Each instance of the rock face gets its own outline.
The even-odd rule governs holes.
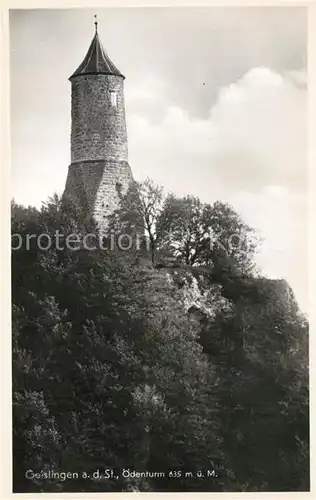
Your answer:
[[[167,282],[174,285],[179,289],[180,295],[180,299],[186,312],[190,312],[196,314],[196,316],[203,316],[212,319],[220,311],[227,313],[232,310],[232,303],[222,295],[222,286],[210,281],[209,277],[205,277],[202,273],[193,273],[189,266],[171,269],[168,266],[160,269],[161,274],[165,274]]]
[[[124,92],[124,77],[108,57],[103,48],[96,32],[85,58],[74,74],[70,77],[71,85],[71,164],[69,168],[64,195],[84,208],[88,216],[92,216],[100,228],[105,228],[107,223],[107,217],[119,206],[120,198],[125,194],[132,179],[132,174],[128,161],[128,146],[125,113]]]

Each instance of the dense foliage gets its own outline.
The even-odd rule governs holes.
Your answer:
[[[12,204],[12,277],[13,419],[14,492],[83,491],[280,491],[309,490],[308,326],[285,282],[265,279],[255,274],[252,262],[255,246],[252,231],[229,206],[220,203],[205,205],[195,198],[163,197],[161,189],[147,180],[140,191],[134,188],[113,218],[111,226],[134,234],[137,228],[149,237],[149,246],[122,251],[105,246],[90,251],[82,245],[82,238],[95,230],[92,223],[83,219],[81,211],[54,197],[40,211]],[[164,477],[127,477],[123,470],[164,473]],[[238,234],[244,242],[228,252],[224,244],[230,234]],[[43,477],[48,471],[78,473],[78,477],[64,478]],[[65,237],[74,234],[81,236],[76,249],[66,248]],[[97,478],[96,471],[113,470],[113,477]],[[63,234],[62,244],[57,244],[57,231]],[[41,473],[35,478],[30,471]]]

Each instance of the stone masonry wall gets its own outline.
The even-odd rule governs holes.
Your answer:
[[[124,93],[124,78],[114,75],[93,74],[91,75],[82,75],[72,80],[72,100],[71,115],[72,119],[71,140],[71,163],[90,160],[113,160],[128,161],[128,149],[125,114]],[[115,91],[117,96],[117,105],[112,107],[110,91]]]
[[[123,78],[115,75],[92,74],[90,75],[80,75],[72,80],[72,107],[71,116],[72,120],[71,137],[71,163],[69,167],[65,190],[65,195],[83,207],[86,214],[93,217],[101,229],[106,228],[108,215],[118,208],[121,197],[125,194],[132,179],[132,173],[128,163],[128,150],[124,99]],[[117,100],[115,107],[111,102],[111,91],[115,91]]]
[[[119,205],[121,197],[125,195],[132,178],[132,173],[129,164],[123,161],[103,161],[81,162],[70,165],[67,178],[65,192],[69,198],[84,207],[86,207],[87,215],[92,215],[100,228],[106,227],[107,223],[107,216],[111,214]]]

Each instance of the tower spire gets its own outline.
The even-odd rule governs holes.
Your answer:
[[[88,74],[103,74],[120,76],[123,78],[125,78],[111,60],[103,48],[99,37],[98,30],[98,25],[97,14],[94,14],[95,34],[92,40],[87,53],[84,59],[80,65],[75,72],[71,75],[70,79],[81,75]]]

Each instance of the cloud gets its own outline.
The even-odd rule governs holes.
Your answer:
[[[281,185],[291,189],[305,191],[306,151],[306,90],[298,86],[290,79],[267,68],[254,68],[248,72],[238,81],[222,89],[214,106],[210,109],[207,119],[191,118],[184,109],[172,106],[164,110],[164,116],[161,122],[153,123],[141,113],[133,113],[133,99],[130,100],[128,118],[131,161],[136,174],[145,171],[150,175],[163,179],[167,175],[173,189],[193,188],[198,190],[200,195],[208,198],[216,194],[214,191],[220,189],[220,195],[239,189],[254,191],[262,189],[266,185]],[[150,94],[151,107],[161,107],[161,92]]]
[[[287,71],[287,78],[298,85],[299,69],[306,64],[306,7],[283,7],[241,8],[219,7],[136,9],[102,9],[98,12],[100,36],[108,53],[125,75],[127,112],[130,125],[131,166],[136,172],[148,165],[149,173],[156,175],[155,164],[163,183],[176,186],[180,176],[189,182],[187,189],[201,190],[192,174],[192,164],[204,183],[202,191],[206,197],[211,189],[220,197],[222,178],[227,183],[227,174],[236,188],[244,164],[259,164],[253,182],[256,187],[261,179],[259,172],[264,156],[259,159],[248,146],[239,145],[240,153],[236,158],[236,147],[228,147],[224,156],[218,147],[218,158],[212,148],[211,166],[205,153],[215,141],[212,125],[216,126],[215,119],[209,120],[209,110],[219,99],[218,90],[226,87],[231,96],[230,83],[238,80],[252,68],[262,65],[281,73]],[[12,161],[13,187],[16,198],[24,203],[39,203],[55,190],[63,191],[69,162],[70,106],[70,86],[67,79],[84,57],[93,34],[93,11],[89,9],[37,9],[33,10],[15,10],[10,12]],[[168,164],[168,153],[172,159],[172,167],[178,171],[174,179]],[[173,119],[178,127],[185,122],[186,133],[173,129]],[[146,135],[155,136],[161,151],[157,152],[153,138]],[[220,111],[224,112],[225,94],[221,99]],[[172,146],[172,140],[179,149],[182,154],[178,154]],[[205,180],[205,173],[211,171],[211,180]],[[32,123],[33,135],[28,132],[28,123]],[[169,127],[168,142],[164,129],[165,125]],[[245,170],[242,181],[251,176]],[[227,104],[227,114],[231,113],[233,108]],[[237,167],[234,171],[230,166],[231,162]],[[225,134],[218,133],[223,142]],[[223,120],[227,129],[228,117]],[[178,158],[182,165],[175,163]],[[176,134],[178,139],[171,138]]]
[[[292,70],[294,71],[289,71],[285,72],[285,77],[286,77],[293,81],[292,82],[298,86],[303,88],[307,88],[307,73],[304,71],[296,71]]]
[[[306,91],[303,72],[292,72],[282,74],[265,67],[258,67],[250,70],[237,81],[221,89],[216,102],[209,112],[207,119],[193,118],[183,109],[173,106],[164,110],[164,117],[160,123],[153,123],[143,115],[134,113],[128,114],[130,154],[130,160],[135,176],[141,178],[149,175],[179,195],[191,193],[211,202],[218,199],[232,203],[248,223],[255,227],[265,240],[258,262],[268,275],[287,278],[303,304],[307,304],[306,271],[303,266],[306,261],[306,147]],[[149,98],[158,106],[162,94],[153,92]]]
[[[305,178],[304,171],[306,164],[306,91],[287,78],[266,68],[255,68],[248,72],[244,77],[234,84],[221,91],[218,101],[211,111],[211,118],[216,124],[218,132],[218,144],[214,153],[220,168],[224,175],[234,172],[234,160],[232,156],[232,151],[238,155],[238,176],[234,176],[234,182],[239,182],[241,189],[246,184],[249,190],[255,190],[265,184],[284,185],[294,189],[304,189]]]

